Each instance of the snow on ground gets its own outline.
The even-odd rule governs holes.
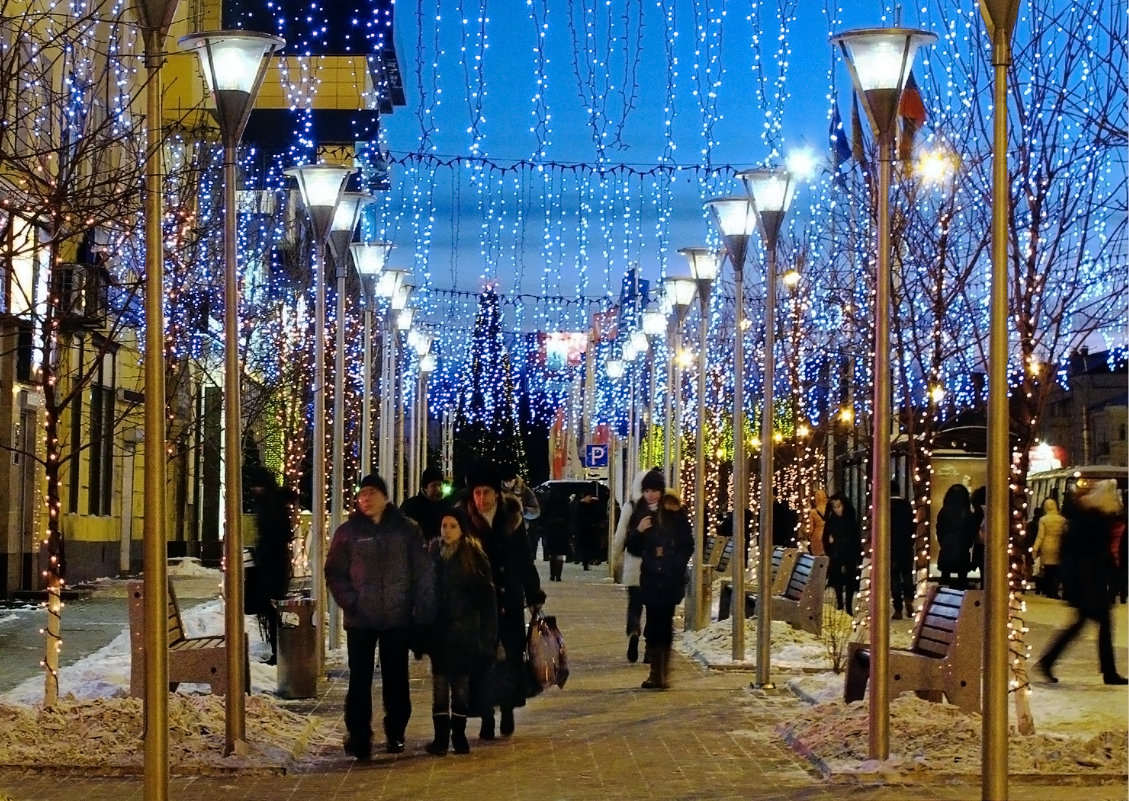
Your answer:
[[[99,767],[126,772],[139,771],[142,765],[141,734],[144,722],[142,701],[129,696],[130,670],[130,635],[127,627],[107,646],[59,671],[59,705],[49,710],[42,709],[44,678],[38,674],[0,696],[0,766],[52,766]],[[251,694],[246,705],[247,746],[240,746],[235,755],[225,757],[225,709],[223,696],[212,696],[207,685],[181,684],[169,700],[169,757],[172,773],[240,769],[276,770],[332,736],[332,726],[320,718],[293,713],[274,697],[278,669],[260,662],[270,653],[254,616],[244,618],[250,646]],[[169,568],[169,575],[175,579],[187,636],[223,634],[222,573],[188,558]],[[127,581],[105,578],[95,583],[100,595],[125,597]],[[326,656],[331,664],[344,659],[338,651]],[[192,599],[204,599],[194,605]]]
[[[867,700],[847,704],[842,701],[845,674],[832,672],[828,645],[818,637],[773,620],[771,632],[770,675],[812,705],[779,728],[778,733],[831,776],[872,775],[887,780],[927,771],[943,774],[978,774],[981,769],[982,716],[963,712],[954,706],[923,701],[909,692],[890,701],[890,758],[880,763],[868,759],[869,736]],[[1009,773],[1023,774],[1124,777],[1129,766],[1127,688],[1104,685],[1096,669],[1095,628],[1091,626],[1087,634],[1064,656],[1058,684],[1033,683],[1028,697],[1037,733],[1029,737],[1016,733],[1014,698],[1009,703]],[[732,620],[717,621],[701,631],[681,634],[680,650],[715,669],[755,670],[757,631],[755,618],[745,621],[746,661],[732,659]],[[1065,604],[1037,598],[1030,604],[1028,620],[1038,631],[1039,647],[1051,633],[1071,616]],[[891,647],[907,647],[912,637],[912,621],[891,621]],[[1115,610],[1115,640],[1123,673],[1129,668],[1125,661],[1124,607]],[[757,703],[753,693],[748,703]]]

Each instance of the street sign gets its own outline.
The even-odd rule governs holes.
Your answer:
[[[608,466],[608,446],[604,444],[588,444],[585,450],[585,466],[589,468],[602,468],[606,469]]]

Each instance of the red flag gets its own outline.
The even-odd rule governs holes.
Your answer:
[[[912,72],[911,72],[902,93],[899,106],[899,114],[901,122],[899,140],[899,158],[903,161],[909,161],[912,157],[912,151],[917,131],[923,126],[927,119],[927,112],[920,92]]]

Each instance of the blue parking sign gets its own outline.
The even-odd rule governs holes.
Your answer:
[[[586,445],[586,467],[593,468],[608,467],[608,446],[603,444]]]

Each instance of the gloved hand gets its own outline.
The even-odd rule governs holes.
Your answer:
[[[503,644],[499,642],[496,649],[496,661],[505,661],[506,657],[506,652]]]

